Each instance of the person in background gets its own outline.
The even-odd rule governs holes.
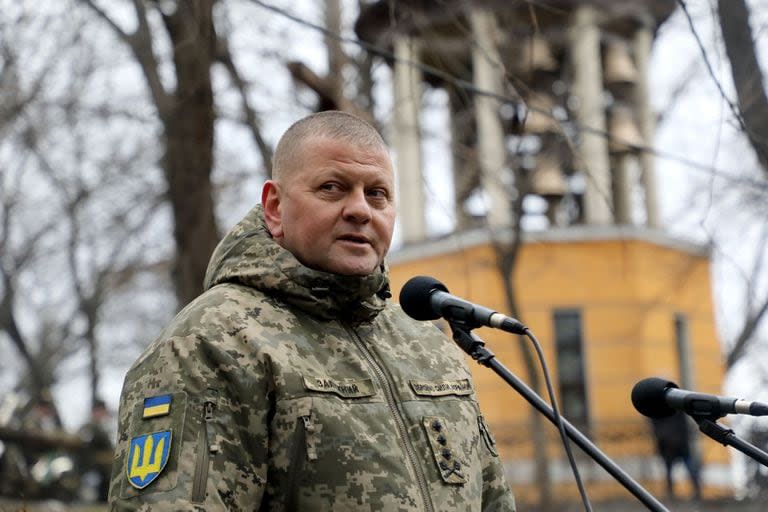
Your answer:
[[[667,496],[672,499],[677,498],[674,489],[673,470],[677,461],[681,461],[687,469],[693,491],[693,498],[697,500],[701,499],[700,467],[691,448],[690,433],[686,414],[678,410],[671,416],[660,418],[651,418],[653,431],[656,442],[657,452],[664,462],[666,475],[666,484]]]
[[[406,511],[422,512],[513,511],[515,507],[495,445],[479,407],[472,379],[461,350],[430,323],[413,321],[391,299],[385,261],[395,225],[395,177],[386,145],[374,128],[356,116],[329,110],[299,120],[281,137],[275,152],[272,178],[263,185],[262,202],[226,235],[212,255],[205,281],[205,292],[182,311],[128,371],[121,397],[117,446],[110,491],[111,510]]]
[[[111,430],[110,415],[105,403],[98,399],[92,403],[90,418],[78,431],[78,435],[85,445],[78,466],[84,475],[88,475],[88,481],[95,491],[95,499],[101,502],[107,502],[111,471],[113,451],[113,442],[110,435]]]

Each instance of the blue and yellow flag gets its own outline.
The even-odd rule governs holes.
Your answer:
[[[143,411],[142,418],[145,419],[166,415],[170,413],[171,401],[171,395],[169,394],[157,396],[144,399]]]
[[[138,436],[131,438],[126,468],[128,480],[132,486],[138,489],[143,489],[157,478],[166,465],[169,456],[171,441],[171,430],[167,430]]]

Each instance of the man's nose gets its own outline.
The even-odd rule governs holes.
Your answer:
[[[344,218],[348,220],[360,223],[366,223],[372,218],[371,208],[364,189],[356,187],[351,190],[346,199],[343,214]]]

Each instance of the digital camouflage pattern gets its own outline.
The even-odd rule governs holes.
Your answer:
[[[128,371],[121,399],[118,440],[110,492],[111,509],[157,511],[207,510],[396,511],[513,511],[515,501],[504,479],[495,444],[480,413],[470,374],[459,348],[430,324],[409,319],[396,304],[388,302],[388,277],[383,269],[367,277],[339,276],[308,269],[270,239],[258,206],[224,238],[214,253],[206,277],[206,292],[184,309]],[[171,430],[170,456],[159,476],[141,491],[128,483],[128,451],[132,437]],[[169,413],[143,420],[144,398],[172,394]]]

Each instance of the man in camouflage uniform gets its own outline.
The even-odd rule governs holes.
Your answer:
[[[128,371],[122,394],[117,445],[110,492],[111,510],[428,511],[514,511],[514,506],[493,441],[479,408],[470,374],[459,349],[430,324],[411,320],[391,301],[384,259],[390,243],[395,220],[394,175],[386,147],[376,130],[358,118],[339,112],[323,112],[298,121],[285,133],[276,150],[272,180],[265,183],[261,202],[221,241],[209,264],[204,293],[185,308]]]

